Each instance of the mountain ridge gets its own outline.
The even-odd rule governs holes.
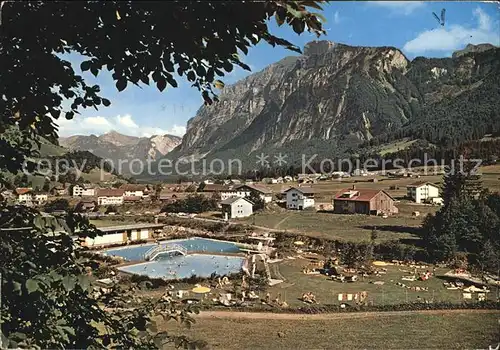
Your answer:
[[[102,158],[111,160],[115,165],[124,160],[130,161],[134,159],[150,159],[155,160],[167,154],[181,142],[181,138],[177,136],[168,134],[160,135],[153,135],[149,137],[139,137],[121,134],[113,130],[104,134],[98,136],[93,134],[89,135],[74,135],[67,137],[59,137],[59,144],[68,149],[76,151],[88,151]]]
[[[433,58],[417,57],[410,61],[401,50],[394,47],[358,47],[326,41],[315,41],[305,45],[303,55],[287,57],[231,85],[225,87],[219,97],[220,101],[210,106],[202,106],[196,115],[188,121],[187,130],[180,145],[167,155],[171,159],[193,160],[239,156],[250,158],[261,151],[274,152],[282,149],[290,151],[290,144],[299,151],[308,148],[334,149],[338,155],[373,139],[410,126],[414,123],[433,122],[429,115],[435,115],[444,104],[453,106],[452,113],[458,114],[462,102],[484,83],[481,89],[490,89],[495,96],[499,94],[491,75],[499,73],[498,60],[500,49],[491,45],[470,46],[449,58]],[[493,123],[486,122],[485,130],[496,129],[499,117],[490,107],[487,112],[492,114]],[[472,101],[475,109],[480,101]],[[471,116],[465,119],[468,125]]]

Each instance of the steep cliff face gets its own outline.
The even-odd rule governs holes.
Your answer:
[[[355,47],[323,41],[310,43],[305,47],[303,56],[288,57],[224,89],[219,102],[211,106],[201,108],[196,116],[188,122],[187,132],[178,151],[184,155],[204,156],[209,152],[243,147],[255,150],[265,147],[279,147],[298,140],[334,140],[340,137],[351,136],[355,139],[366,140],[386,129],[400,126],[408,120],[412,113],[412,99],[418,100],[418,91],[405,82],[405,75],[409,62],[398,49],[389,47],[377,48]]]
[[[292,145],[320,144],[330,147],[346,148],[407,125],[420,118],[426,109],[475,88],[486,77],[498,71],[498,49],[484,46],[479,49],[469,49],[454,55],[454,58],[437,59],[417,58],[411,63],[400,50],[392,47],[355,47],[326,41],[310,42],[305,46],[303,55],[288,57],[230,86],[225,87],[218,103],[200,108],[196,116],[188,121],[187,132],[181,143],[169,156],[196,158],[248,154],[259,150],[282,149]]]

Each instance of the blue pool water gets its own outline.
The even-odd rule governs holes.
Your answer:
[[[176,279],[188,278],[194,275],[202,277],[210,277],[214,272],[218,275],[225,275],[240,272],[244,259],[245,258],[232,256],[208,255],[203,255],[194,254],[185,256],[171,256],[167,258],[163,258],[156,260],[118,268],[120,270],[125,272],[148,276],[153,278]]]
[[[214,240],[199,238],[192,238],[188,239],[163,241],[159,243],[163,245],[175,244],[180,245],[186,248],[188,252],[224,253],[237,253],[241,251],[234,243]],[[129,261],[142,261],[144,260],[143,256],[149,249],[155,245],[157,245],[154,243],[137,246],[116,248],[112,249],[104,250],[103,253],[110,256],[119,256]]]

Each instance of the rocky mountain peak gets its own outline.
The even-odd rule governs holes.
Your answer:
[[[305,56],[318,55],[322,55],[329,51],[335,47],[335,43],[331,41],[321,40],[323,41],[314,41],[307,43],[304,47],[303,53]]]
[[[454,98],[470,88],[471,77],[479,80],[499,67],[492,58],[484,57],[479,60],[417,58],[410,62],[400,49],[393,47],[368,47],[354,46],[328,41],[314,41],[305,45],[303,55],[287,57],[225,88],[218,103],[200,108],[195,117],[188,121],[187,130],[181,144],[168,156],[183,158],[191,157],[195,159],[238,155],[242,157],[264,150],[289,150],[291,145],[302,152],[306,145],[313,145],[315,152],[319,149],[338,149],[351,147],[407,125],[427,108],[432,111],[431,105]]]
[[[492,49],[496,48],[497,47],[491,44],[487,43],[486,43],[474,45],[469,43],[464,49],[455,51],[452,55],[452,58],[457,58],[466,54],[474,52],[483,52]]]
[[[100,136],[99,139],[102,141],[108,142],[117,146],[124,146],[136,144],[138,141],[138,137],[130,136],[119,133],[114,130],[112,130]]]
[[[181,143],[181,138],[177,136],[165,134],[166,135],[154,135],[150,137],[139,137],[124,135],[115,131],[111,131],[100,136],[90,135],[89,136],[79,135],[59,139],[60,145],[71,150],[88,151],[104,159],[109,159],[113,160],[115,165],[120,160],[144,159],[149,158],[153,160],[165,155]]]

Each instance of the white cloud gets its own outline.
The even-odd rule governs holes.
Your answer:
[[[334,22],[335,24],[339,24],[341,19],[340,18],[339,11],[337,10],[334,14]]]
[[[63,118],[55,121],[56,124],[59,125],[59,135],[65,137],[73,135],[91,135],[89,134],[101,135],[110,131],[114,130],[120,133],[127,135],[143,137],[149,137],[153,135],[170,134],[180,136],[184,135],[186,131],[186,126],[173,125],[170,129],[165,129],[149,126],[139,126],[133,119],[131,115],[119,115],[113,118],[106,118],[101,116],[91,117],[78,117],[78,116],[71,120],[67,120]]]
[[[138,126],[132,119],[130,115],[126,115],[122,116],[118,115],[116,118],[119,125],[123,125],[123,127],[130,128],[138,128]]]
[[[408,15],[412,13],[415,10],[426,5],[423,1],[369,1],[368,4],[386,8],[390,10],[393,14],[397,14]]]
[[[476,8],[473,13],[477,20],[477,28],[468,28],[461,25],[448,25],[430,30],[419,33],[415,38],[409,41],[404,45],[403,50],[409,53],[413,53],[417,54],[429,51],[449,52],[464,48],[468,44],[490,43],[496,45],[500,45],[499,26],[498,22],[494,23],[489,15],[479,8]]]

